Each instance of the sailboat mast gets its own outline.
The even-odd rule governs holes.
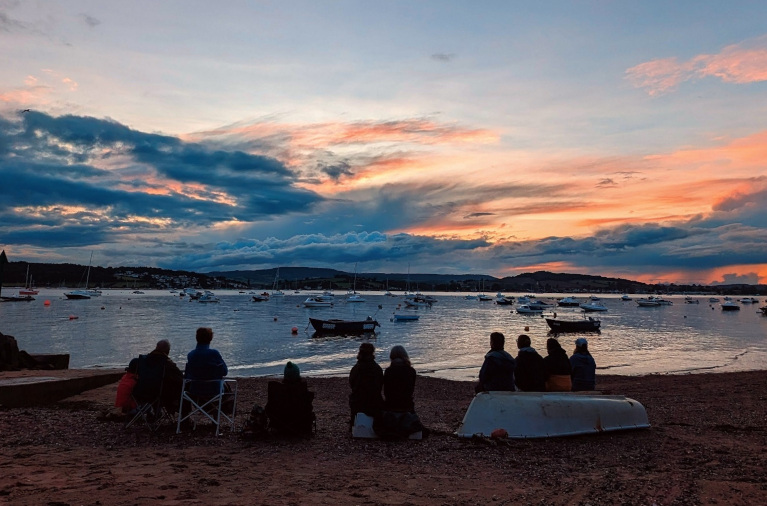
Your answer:
[[[93,251],[92,250],[91,255],[89,261],[88,270],[87,268],[86,283],[85,288],[87,291],[89,284],[89,277],[92,260],[93,255]]]

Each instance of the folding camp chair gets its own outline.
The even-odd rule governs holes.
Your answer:
[[[189,421],[196,424],[196,419],[201,417],[206,418],[216,426],[216,436],[220,435],[222,423],[230,425],[231,431],[235,431],[235,421],[237,390],[237,381],[232,379],[210,380],[197,380],[185,378],[183,382],[183,387],[181,393],[177,423],[177,433],[180,433],[184,422]],[[188,404],[188,410],[184,408]]]
[[[163,384],[165,375],[166,358],[158,355],[139,355],[137,373],[138,378],[131,395],[137,407],[133,416],[125,425],[126,429],[138,422],[142,422],[150,431],[155,432],[160,426],[165,418],[172,421],[172,416],[165,408],[162,401]]]
[[[309,391],[304,382],[288,384],[277,381],[269,381],[268,386],[268,396],[265,410],[269,423],[269,430],[282,435],[295,436],[310,435],[316,432],[316,418],[313,407],[314,392]]]

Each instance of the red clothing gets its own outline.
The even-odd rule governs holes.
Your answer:
[[[119,382],[115,402],[115,407],[123,408],[123,411],[128,411],[136,407],[136,403],[131,396],[133,389],[137,382],[138,378],[137,374],[126,372]]]

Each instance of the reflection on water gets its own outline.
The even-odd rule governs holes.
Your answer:
[[[304,308],[301,304],[307,295],[290,295],[265,302],[252,302],[250,295],[219,291],[220,304],[203,304],[160,291],[139,295],[124,291],[105,291],[103,297],[86,300],[66,300],[61,290],[43,290],[34,302],[0,304],[0,332],[16,336],[20,348],[32,353],[71,353],[70,367],[124,367],[132,356],[150,351],[158,339],[168,338],[172,345],[171,357],[182,367],[187,352],[194,347],[195,328],[206,326],[214,328],[214,345],[224,356],[234,376],[281,374],[286,360],[294,360],[306,375],[346,375],[354,363],[359,343],[368,338],[313,337],[308,317],[362,319],[374,315],[382,326],[370,340],[376,345],[380,364],[388,362],[388,349],[397,344],[405,345],[418,372],[446,378],[468,380],[475,379],[489,344],[489,332],[500,331],[507,335],[507,350],[513,354],[516,334],[530,334],[534,347],[545,355],[545,342],[550,333],[543,317],[515,314],[514,307],[463,299],[463,295],[434,294],[439,301],[430,308],[417,309],[420,320],[392,322],[389,318],[403,299],[365,293],[366,303],[346,304],[340,295],[333,308]],[[741,311],[725,312],[702,297],[700,304],[685,304],[682,297],[671,297],[675,305],[646,308],[614,296],[601,298],[609,311],[598,315],[602,322],[602,333],[586,335],[600,370],[614,374],[681,373],[686,372],[761,369],[767,357],[767,319],[756,311],[761,304],[743,306]],[[553,307],[559,317],[579,317],[579,309]],[[568,352],[572,352],[574,335],[560,335],[559,339]]]

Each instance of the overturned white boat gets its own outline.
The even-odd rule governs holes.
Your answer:
[[[462,422],[455,434],[460,437],[489,436],[497,429],[504,429],[510,438],[541,438],[585,434],[651,427],[644,406],[635,400],[621,396],[574,393],[543,393],[495,391],[480,393],[476,395],[469,406]]]

